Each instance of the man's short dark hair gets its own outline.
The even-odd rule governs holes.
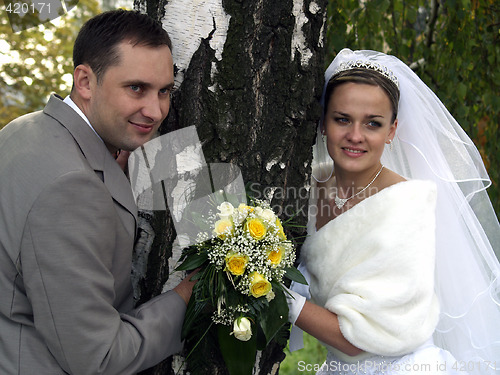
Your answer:
[[[160,22],[158,22],[146,15],[136,11],[118,9],[102,13],[92,18],[85,23],[81,29],[75,41],[73,52],[73,58],[74,68],[81,64],[88,64],[96,76],[98,83],[109,66],[118,64],[120,58],[117,47],[123,41],[128,40],[133,45],[138,45],[150,47],[158,47],[164,45],[168,46],[172,51],[172,44],[167,32],[163,28]]]

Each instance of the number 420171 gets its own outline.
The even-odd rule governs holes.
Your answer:
[[[50,3],[39,2],[35,3],[22,3],[18,2],[12,3],[9,2],[5,9],[9,13],[19,14],[34,13],[38,11],[39,13],[46,12],[50,13]]]

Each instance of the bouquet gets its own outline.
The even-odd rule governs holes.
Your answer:
[[[284,277],[302,283],[306,283],[301,273],[293,266],[295,259],[295,251],[292,242],[287,239],[281,222],[265,201],[255,200],[253,206],[242,203],[236,207],[226,200],[217,207],[218,212],[206,221],[211,231],[200,234],[196,244],[184,249],[181,259],[182,263],[176,270],[188,270],[199,269],[198,273],[193,277],[197,279],[187,310],[182,332],[183,338],[196,343],[188,357],[195,352],[197,345],[203,340],[215,340],[208,347],[218,346],[230,375],[251,374],[257,350],[263,350],[287,322],[288,312],[283,281]],[[205,330],[201,335],[200,326]]]

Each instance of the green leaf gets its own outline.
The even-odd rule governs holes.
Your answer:
[[[269,307],[264,313],[260,320],[260,325],[264,334],[265,338],[265,346],[269,345],[270,341],[271,341],[282,326],[288,322],[288,307],[286,299],[283,290],[275,290],[275,298],[269,302]],[[263,350],[265,347],[258,349]]]
[[[294,267],[287,267],[289,268],[285,268],[285,277],[286,277],[292,281],[294,281],[301,284],[308,285],[308,284],[305,278],[299,270]]]
[[[231,328],[223,325],[217,325],[217,329],[220,349],[230,375],[251,375],[254,366],[257,349],[257,339],[255,331],[249,341],[241,341],[235,338],[231,333]]]
[[[205,251],[201,253],[192,254],[188,256],[187,256],[183,263],[177,267],[176,268],[175,270],[180,271],[186,271],[193,270],[199,267],[205,263],[208,259],[208,255]]]
[[[465,98],[467,91],[467,87],[464,83],[460,82],[457,86],[456,88],[458,96],[463,99],[464,98]]]
[[[194,298],[190,298],[186,311],[182,329],[181,334],[182,339],[186,339],[199,319],[200,314],[202,313],[204,309],[207,304],[207,302],[202,301],[198,301]]]
[[[267,344],[266,336],[260,324],[258,324],[257,327],[257,331],[256,335],[257,339],[257,343],[256,344],[257,350],[262,351],[266,349],[268,342]]]

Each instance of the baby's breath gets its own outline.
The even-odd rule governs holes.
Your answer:
[[[212,321],[216,324],[221,324],[231,326],[236,318],[240,315],[249,312],[249,307],[241,305],[237,305],[235,306],[227,306],[227,308],[219,311],[215,311],[212,316]]]

